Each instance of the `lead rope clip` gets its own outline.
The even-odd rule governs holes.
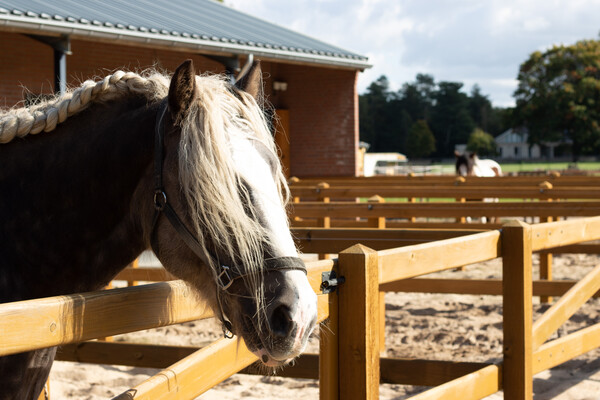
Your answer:
[[[232,331],[232,326],[230,321],[224,320],[222,324],[223,333],[225,338],[227,339],[231,339],[235,336],[234,335]]]

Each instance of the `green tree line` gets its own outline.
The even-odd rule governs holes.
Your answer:
[[[360,138],[371,145],[370,152],[401,152],[413,158],[426,157],[451,157],[456,144],[468,144],[468,149],[477,151],[483,155],[493,155],[495,151],[494,137],[510,128],[529,131],[529,145],[557,142],[568,144],[575,160],[581,155],[600,154],[600,40],[584,40],[571,45],[555,46],[544,52],[534,51],[520,67],[518,73],[518,87],[514,94],[517,105],[513,108],[494,107],[488,97],[482,93],[478,85],[474,85],[469,93],[463,92],[463,83],[443,81],[437,83],[432,75],[417,74],[415,81],[406,83],[397,91],[390,90],[388,79],[383,75],[370,84],[365,93],[359,96]]]
[[[371,145],[370,152],[400,152],[414,158],[431,156],[438,157],[447,157],[452,155],[456,144],[466,144],[476,128],[483,132],[496,136],[509,127],[508,109],[494,107],[486,95],[482,94],[479,86],[474,85],[469,95],[462,91],[463,84],[459,82],[435,82],[434,77],[426,74],[417,74],[415,82],[406,83],[396,92],[390,90],[387,77],[382,76],[370,84],[366,92],[359,97],[360,127],[360,138]]]

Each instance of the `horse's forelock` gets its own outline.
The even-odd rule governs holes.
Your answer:
[[[241,179],[231,154],[231,141],[246,139],[239,137],[240,133],[248,138],[261,141],[276,156],[275,146],[262,112],[252,97],[244,93],[234,93],[222,77],[214,76],[197,77],[198,97],[182,122],[179,155],[179,171],[181,183],[196,233],[204,247],[208,243],[217,243],[230,260],[237,261],[248,275],[246,282],[249,292],[256,295],[259,306],[264,307],[264,297],[262,287],[263,251],[270,236],[253,215],[259,214],[253,208],[248,187]],[[289,193],[280,167],[276,173],[283,207]],[[215,253],[205,248],[209,254]]]

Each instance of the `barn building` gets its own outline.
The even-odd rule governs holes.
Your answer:
[[[41,94],[49,94],[69,86],[78,86],[83,80],[105,76],[116,69],[142,70],[152,66],[172,71],[185,59],[192,58],[198,72],[235,73],[251,58],[261,60],[264,76],[266,97],[274,109],[277,141],[281,149],[282,160],[290,175],[302,177],[321,175],[352,176],[358,172],[358,110],[357,79],[359,72],[370,66],[366,57],[334,46],[238,11],[211,0],[143,0],[132,2],[109,0],[54,1],[44,2],[33,0],[0,0],[0,108],[11,107]]]

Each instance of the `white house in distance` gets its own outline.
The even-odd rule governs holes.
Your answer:
[[[496,145],[499,151],[499,159],[534,159],[542,157],[540,146],[536,144],[530,147],[528,140],[528,134],[526,130],[515,130],[511,128],[501,134],[495,138]],[[553,158],[553,150],[550,155],[550,158]]]

